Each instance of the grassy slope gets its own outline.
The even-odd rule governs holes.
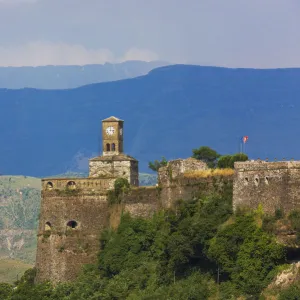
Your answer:
[[[12,283],[21,277],[26,270],[33,267],[33,266],[34,265],[25,263],[19,260],[11,259],[0,259],[0,282],[5,282]]]
[[[41,189],[41,182],[39,178],[23,176],[22,175],[18,176],[12,175],[4,175],[0,176],[0,187],[5,188],[16,189],[20,189],[24,187],[29,187],[37,189]]]

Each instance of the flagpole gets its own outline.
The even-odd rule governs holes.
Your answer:
[[[239,141],[240,155],[242,152],[242,138],[240,138]]]

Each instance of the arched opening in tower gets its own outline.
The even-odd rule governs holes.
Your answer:
[[[47,182],[46,187],[47,190],[52,190],[53,188],[53,183],[51,182]]]
[[[44,227],[45,231],[47,231],[51,230],[52,227],[50,222],[46,222],[45,225],[45,229]]]
[[[76,221],[72,220],[70,220],[69,222],[68,220],[67,227],[74,229],[78,226],[78,223]]]
[[[106,144],[106,151],[110,151],[110,144]]]
[[[112,143],[112,146],[111,151],[115,151],[115,143]]]
[[[70,189],[76,189],[76,183],[74,181],[70,181],[67,183],[67,187]]]

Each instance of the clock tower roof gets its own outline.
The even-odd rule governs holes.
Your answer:
[[[104,122],[124,122],[124,121],[120,119],[113,116],[110,117],[103,120],[101,121]]]

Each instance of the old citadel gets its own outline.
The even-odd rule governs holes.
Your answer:
[[[207,169],[206,164],[193,158],[173,160],[169,162],[167,166],[160,169],[158,173],[158,185],[151,187],[139,187],[138,172],[138,161],[132,157],[123,153],[123,121],[115,117],[111,117],[102,121],[102,139],[103,155],[89,160],[89,176],[85,178],[70,178],[42,179],[42,199],[38,233],[38,243],[36,263],[37,273],[37,282],[48,280],[55,282],[72,280],[76,277],[82,265],[95,262],[99,248],[99,239],[102,229],[109,227],[116,228],[123,212],[128,212],[133,216],[139,216],[146,217],[163,208],[170,208],[179,199],[188,200],[201,194],[233,187],[233,204],[235,210],[238,206],[256,209],[260,203],[265,212],[273,213],[277,208],[287,212],[300,207],[300,161],[269,162],[263,161],[251,161],[235,163],[234,175],[224,176],[213,176],[205,177],[193,176],[193,172]],[[107,197],[107,191],[113,189],[116,178],[126,178],[132,187],[124,196],[119,204],[109,204]]]

